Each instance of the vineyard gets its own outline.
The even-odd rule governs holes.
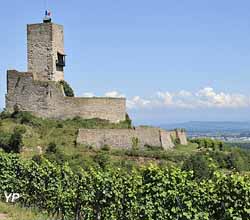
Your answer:
[[[236,173],[227,175],[216,171],[209,180],[208,179],[197,181],[194,177],[192,172],[182,171],[177,168],[160,168],[152,165],[144,168],[134,169],[129,172],[118,168],[110,168],[104,169],[98,168],[80,169],[74,172],[67,163],[59,165],[42,158],[37,163],[33,160],[27,160],[21,159],[19,155],[13,154],[0,153],[0,193],[4,201],[4,192],[14,192],[22,194],[19,203],[24,207],[32,207],[46,212],[57,219],[93,220],[135,220],[144,219],[148,220],[152,219],[163,220],[173,219],[192,220],[199,219],[203,220],[208,219],[220,220],[235,219],[250,219],[250,177],[246,175],[242,175]]]

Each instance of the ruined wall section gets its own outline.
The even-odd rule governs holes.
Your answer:
[[[46,114],[49,107],[49,98],[50,88],[49,83],[43,82],[35,83],[34,78],[32,73],[20,73],[16,71],[8,71],[7,78],[7,86],[6,105],[6,109],[11,112],[13,111],[16,104],[21,111],[29,111],[35,114],[38,112],[42,115]]]
[[[171,131],[171,137],[179,142],[179,144],[183,145],[187,145],[188,144],[186,132],[184,130],[180,129],[176,129],[173,131]]]
[[[138,147],[142,148],[146,145],[153,146],[161,146],[159,129],[151,129],[138,128],[134,129],[80,129],[78,134],[77,143],[87,145],[93,146],[99,148],[106,145],[116,148],[118,148],[131,149],[133,145],[133,140],[137,139],[138,141]]]
[[[133,139],[139,139],[138,147],[143,148],[148,145],[154,147],[161,147],[166,150],[175,147],[174,141],[176,137],[177,132],[168,131],[157,128],[149,127],[139,127],[134,129],[80,129],[78,134],[77,143],[80,144],[97,147],[100,148],[106,145],[116,148],[120,148],[131,149],[133,146]],[[182,133],[184,138],[185,133]],[[185,145],[188,143],[184,144]]]
[[[51,81],[40,81],[34,80],[34,77],[32,73],[21,73],[11,69],[7,74],[7,81],[8,89],[6,97],[6,109],[11,112],[14,110],[14,106],[17,105],[21,111],[28,111],[38,116],[43,117],[63,119],[79,116],[86,119],[97,118],[108,120],[114,122],[124,121],[126,118],[126,100],[123,98],[83,98],[65,97],[62,88],[61,84]]]
[[[174,142],[174,138],[171,134],[171,132],[163,130],[161,130],[160,133],[161,140],[162,146],[165,150],[173,148],[175,146]]]
[[[79,116],[86,119],[99,118],[108,120],[112,122],[117,123],[126,119],[126,100],[122,98],[79,98],[65,97],[62,99],[58,99],[56,104],[56,108],[57,108],[51,117],[54,117],[54,115],[58,118],[72,118],[76,116]]]
[[[136,137],[135,132],[133,129],[80,129],[78,135],[77,139],[77,143],[90,146],[93,146],[97,148],[100,148],[106,145],[111,146],[117,148],[125,148],[127,149],[132,147],[132,139]]]
[[[160,134],[160,130],[159,128],[149,127],[137,127],[135,130],[135,135],[138,137],[139,141],[141,147],[144,147],[146,145],[153,146],[157,147],[162,146]]]

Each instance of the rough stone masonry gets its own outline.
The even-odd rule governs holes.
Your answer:
[[[91,98],[66,97],[63,89],[59,81],[64,80],[64,68],[66,63],[64,47],[64,37],[63,26],[55,24],[49,20],[43,23],[27,25],[27,32],[28,72],[19,72],[15,70],[11,70],[7,71],[7,83],[6,106],[6,110],[10,112],[14,111],[17,106],[20,111],[27,111],[37,116],[42,117],[63,119],[72,118],[78,116],[87,119],[98,118],[107,120],[114,123],[122,122],[126,119],[126,98],[95,97]],[[108,145],[115,147],[132,148],[136,139],[141,148],[147,145],[161,147],[165,149],[172,148],[175,144],[175,140],[179,140],[180,144],[187,144],[186,133],[181,131],[167,131],[157,128],[151,128],[140,127],[133,129],[80,129],[77,140],[79,144],[93,145],[97,147]]]
[[[134,147],[144,148],[146,146],[156,147],[160,147],[166,150],[174,147],[177,140],[178,144],[187,145],[186,133],[182,130],[168,131],[158,128],[150,127],[138,127],[133,129],[80,129],[78,134],[77,143],[82,144],[86,146],[93,146],[99,148],[106,146],[117,148],[131,149]]]

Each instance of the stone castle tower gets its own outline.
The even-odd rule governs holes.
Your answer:
[[[46,81],[50,80],[53,81],[57,81],[64,80],[65,53],[64,52],[64,39],[63,26],[48,22],[43,22],[45,23],[27,25],[27,32],[28,64],[28,72],[32,72],[34,74],[34,78],[41,81]]]
[[[64,48],[64,36],[63,27],[64,26],[52,23],[50,17],[42,23],[27,25],[27,45],[28,67],[28,72],[19,72],[15,70],[11,70],[7,71],[7,83],[6,106],[6,111],[13,112],[16,106],[22,111],[27,111],[44,118],[57,118],[62,119],[80,117],[87,119],[98,118],[117,123],[126,119],[126,98],[96,97],[66,97],[63,89],[61,85],[58,81],[64,80],[65,55]]]

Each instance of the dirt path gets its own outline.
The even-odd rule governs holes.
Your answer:
[[[4,214],[0,213],[0,220],[7,220],[8,217],[7,214]]]

